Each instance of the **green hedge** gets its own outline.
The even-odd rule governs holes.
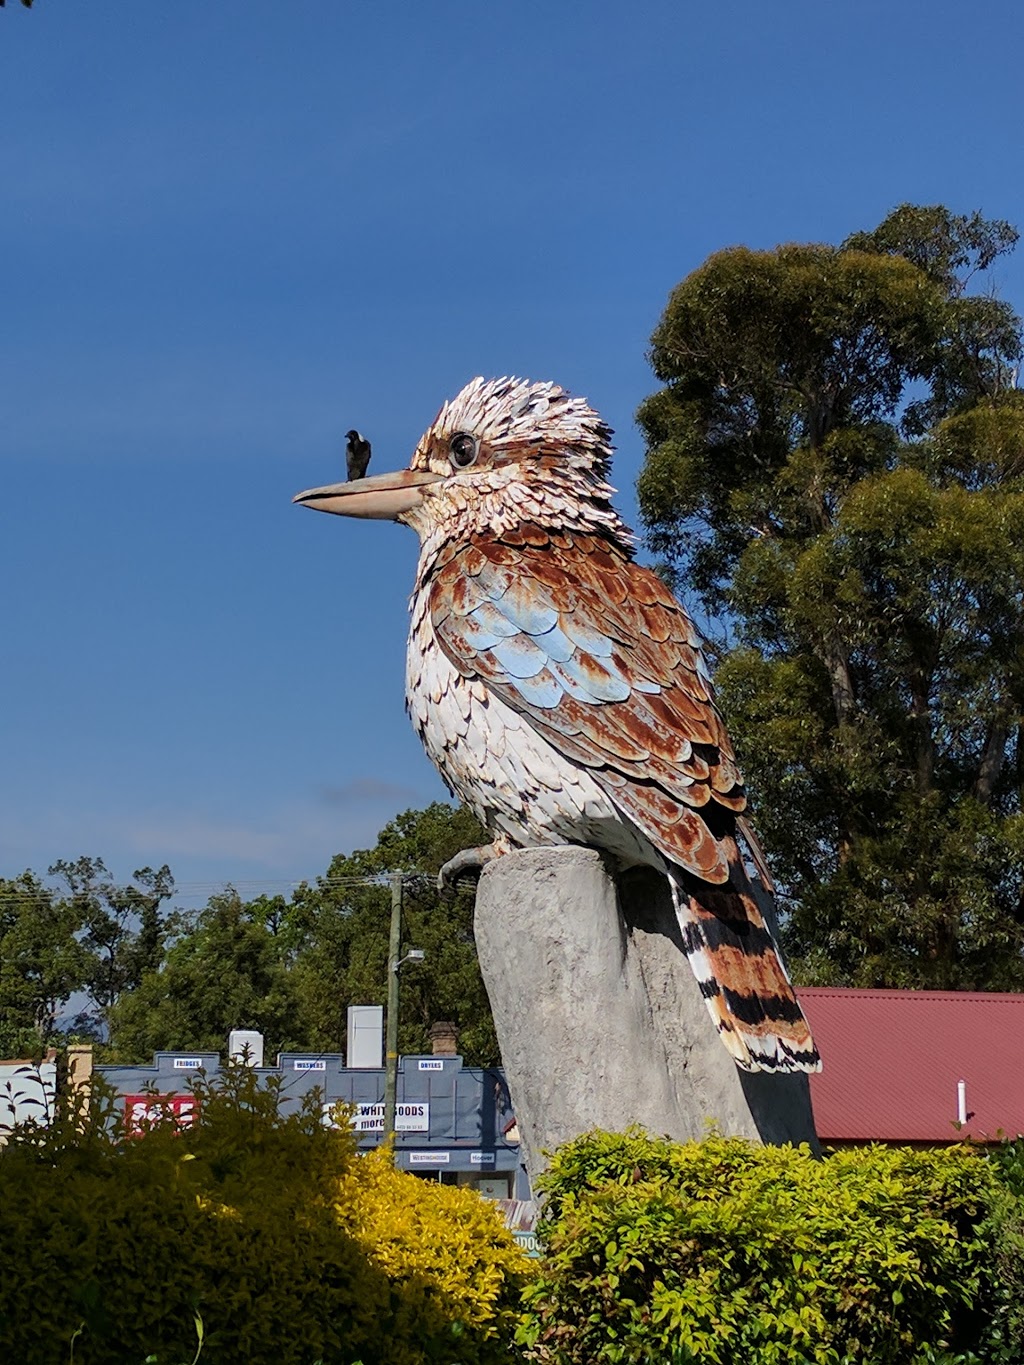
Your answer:
[[[0,1152],[0,1360],[21,1365],[187,1365],[250,1365],[502,1365],[521,1357],[542,1365],[782,1365],[1022,1365],[1024,1361],[1024,1145],[1005,1144],[989,1156],[967,1146],[924,1152],[879,1147],[838,1152],[820,1162],[805,1149],[763,1148],[718,1136],[682,1146],[643,1133],[589,1134],[559,1149],[543,1182],[547,1203],[539,1233],[547,1255],[532,1272],[491,1209],[474,1194],[395,1172],[384,1154],[357,1158],[352,1134],[325,1130],[315,1105],[281,1120],[274,1090],[260,1091],[243,1067],[200,1089],[200,1124],[182,1133],[168,1121],[133,1139],[117,1124],[114,1098],[98,1092],[88,1114],[61,1112],[51,1129],[19,1136]]]
[[[967,1145],[927,1152],[881,1147],[843,1151],[817,1161],[806,1148],[759,1147],[720,1136],[682,1146],[635,1131],[617,1135],[594,1132],[560,1148],[543,1183],[548,1202],[540,1236],[547,1253],[538,1278],[528,1286],[520,1340],[543,1365],[594,1365],[598,1362],[705,1362],[709,1365],[876,1365],[979,1360],[1021,1362],[1012,1319],[1024,1313],[1019,1299],[1020,1203],[995,1163]]]
[[[199,1085],[201,1122],[186,1132],[162,1122],[142,1137],[129,1137],[117,1121],[114,1098],[97,1090],[88,1114],[62,1112],[51,1129],[16,1137],[0,1154],[0,1360],[16,1365],[141,1365],[187,1365],[199,1351],[199,1365],[312,1365],[316,1362],[373,1365],[503,1365],[508,1360],[526,1262],[493,1210],[474,1193],[419,1180],[357,1155],[351,1133],[327,1131],[314,1104],[286,1120],[278,1116],[275,1089],[260,1091],[250,1070],[239,1067],[215,1085]],[[394,1248],[395,1227],[401,1228],[401,1249]]]
[[[1015,1141],[1004,1141],[990,1150],[989,1156],[999,1174],[1003,1191],[994,1208],[986,1232],[991,1236],[998,1303],[996,1340],[1002,1349],[1001,1354],[993,1353],[993,1358],[1010,1365],[1021,1365],[1024,1360],[1024,1140],[1018,1137]]]

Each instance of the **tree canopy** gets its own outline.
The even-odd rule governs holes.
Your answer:
[[[1003,988],[1024,986],[1024,822],[1021,817],[1021,725],[1024,706],[1024,395],[1014,386],[1021,353],[1021,321],[996,293],[969,290],[1018,238],[1009,224],[904,204],[872,232],[858,232],[840,245],[786,245],[767,252],[736,248],[714,254],[675,289],[652,341],[651,360],[661,386],[637,414],[649,448],[638,491],[649,542],[696,611],[727,623],[718,649],[717,686],[752,793],[753,815],[780,879],[791,953],[802,978],[866,985]]]
[[[403,1052],[429,1052],[429,1027],[441,1019],[458,1024],[463,1055],[477,1065],[496,1065],[499,1058],[493,1023],[476,956],[473,928],[474,891],[464,883],[451,895],[439,896],[435,878],[441,866],[459,850],[487,842],[485,831],[467,809],[435,803],[425,809],[405,811],[381,830],[375,848],[335,857],[324,876],[296,891],[284,920],[291,940],[304,1001],[304,1029],[312,1047],[342,1037],[348,1003],[385,1003],[391,898],[385,876],[396,871],[411,874],[404,885],[403,952],[411,946],[425,950],[425,960],[402,969],[399,1049]]]
[[[247,901],[227,886],[197,911],[166,910],[175,888],[169,868],[138,870],[129,885],[117,886],[98,857],[58,861],[48,871],[60,885],[47,884],[30,872],[0,883],[0,1057],[37,1052],[62,1038],[92,1036],[110,1060],[146,1062],[155,1051],[181,1048],[222,1051],[231,1028],[256,1028],[264,1034],[268,1056],[283,1050],[344,1051],[348,1004],[385,1004],[391,907],[390,874],[404,874],[404,947],[422,948],[426,958],[403,969],[399,1046],[404,1053],[430,1051],[430,1026],[443,1019],[459,1026],[461,1051],[469,1064],[494,1065],[499,1061],[494,1029],[473,941],[473,893],[467,885],[442,897],[434,884],[440,866],[462,848],[486,841],[484,832],[467,810],[437,804],[400,814],[381,831],[375,848],[335,857],[323,875],[298,887],[290,896],[261,895]]]
[[[455,1022],[460,1031],[460,1049],[468,1064],[495,1065],[499,1059],[491,1013],[477,962],[472,926],[473,894],[467,886],[444,898],[435,889],[439,867],[459,849],[486,841],[483,831],[467,810],[436,803],[424,809],[405,811],[384,827],[374,848],[336,856],[323,875],[298,887],[289,898],[264,896],[245,903],[230,887],[183,923],[160,968],[147,974],[136,989],[125,993],[110,1015],[110,1049],[119,1059],[142,1060],[166,1046],[221,1050],[232,1027],[261,1030],[270,1057],[282,1050],[344,1051],[348,1004],[385,1004],[391,904],[389,874],[404,873],[403,948],[423,948],[426,958],[402,969],[399,1051],[430,1052],[430,1025],[443,1019]]]
[[[0,1055],[7,1057],[26,1056],[47,1046],[57,1031],[57,1012],[83,984],[88,970],[88,956],[77,936],[82,926],[76,908],[63,901],[35,875],[28,871],[15,878],[0,878]]]
[[[172,895],[174,883],[168,867],[137,869],[130,884],[115,885],[101,859],[83,857],[73,861],[59,861],[49,868],[49,875],[62,881],[64,890],[45,883],[30,870],[11,879],[0,878],[0,1054],[8,1056],[39,1050],[68,1029],[59,1022],[61,1013],[75,995],[88,998],[76,1024],[87,1031],[104,1027],[110,1008],[122,992],[138,986],[145,972],[159,966],[165,934],[162,904]]]

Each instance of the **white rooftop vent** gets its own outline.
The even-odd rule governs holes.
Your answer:
[[[235,1029],[230,1032],[228,1042],[229,1054],[232,1060],[238,1061],[253,1067],[262,1067],[264,1063],[264,1039],[262,1034],[255,1030]]]

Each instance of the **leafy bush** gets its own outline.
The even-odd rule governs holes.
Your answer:
[[[548,1201],[540,1232],[547,1254],[539,1276],[526,1290],[527,1313],[519,1338],[544,1365],[581,1365],[594,1362],[708,1362],[714,1365],[848,1365],[979,1360],[1020,1360],[998,1348],[1000,1290],[996,1282],[990,1220],[1006,1193],[994,1164],[968,1146],[926,1152],[880,1147],[837,1152],[821,1162],[805,1148],[761,1147],[719,1136],[681,1146],[634,1131],[619,1135],[591,1133],[561,1148],[542,1182]]]
[[[442,1341],[465,1334],[473,1344],[468,1354],[450,1344],[443,1362],[493,1360],[498,1365],[509,1360],[509,1347],[518,1319],[518,1290],[528,1269],[525,1257],[488,1205],[474,1191],[420,1181],[395,1169],[387,1152],[379,1149],[352,1165],[343,1180],[336,1209],[340,1224],[363,1250],[369,1262],[399,1290],[392,1333],[403,1340],[416,1341],[423,1333]]]
[[[57,1365],[72,1358],[77,1365],[141,1365],[148,1357],[164,1365],[184,1365],[199,1352],[200,1365],[271,1361],[278,1365],[480,1363],[506,1361],[525,1262],[493,1211],[473,1193],[437,1186],[356,1156],[353,1135],[324,1129],[315,1103],[285,1120],[278,1116],[276,1090],[261,1090],[248,1068],[232,1068],[214,1084],[198,1082],[200,1121],[183,1131],[168,1119],[141,1136],[128,1136],[112,1095],[95,1085],[89,1111],[60,1111],[50,1129],[19,1133],[0,1154],[0,1358],[24,1365]]]
[[[1010,1365],[1019,1365],[1024,1359],[1024,1139],[1018,1138],[1014,1141],[1003,1141],[990,1150],[990,1158],[998,1173],[1003,1189],[993,1208],[987,1230],[992,1239],[998,1298],[997,1318],[1002,1354],[998,1358]]]

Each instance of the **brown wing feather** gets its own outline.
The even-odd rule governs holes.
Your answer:
[[[685,612],[658,577],[595,537],[574,533],[571,539],[572,574],[564,563],[570,549],[524,536],[479,538],[438,566],[431,582],[431,613],[440,646],[461,672],[483,678],[509,706],[524,714],[555,747],[591,769],[610,795],[670,860],[711,881],[724,882],[729,876],[727,857],[696,810],[711,802],[730,810],[743,810],[745,800],[730,743],[703,668],[696,631]],[[465,619],[488,602],[501,611],[504,597],[513,584],[535,604],[550,607],[566,636],[595,634],[607,640],[607,653],[599,656],[579,645],[572,665],[595,680],[598,695],[581,699],[564,690],[556,707],[538,706],[492,650],[475,648]],[[617,700],[602,700],[600,694],[619,678],[628,685],[628,694]],[[526,630],[522,634],[542,646],[544,633]]]
[[[460,673],[480,678],[566,757],[590,769],[611,799],[682,872],[677,901],[687,952],[713,1019],[733,1057],[744,1067],[811,1070],[819,1064],[813,1042],[748,880],[732,833],[736,815],[746,809],[741,777],[703,665],[699,637],[687,615],[658,577],[595,536],[520,529],[448,551],[436,564],[430,587],[431,618],[440,646]]]

